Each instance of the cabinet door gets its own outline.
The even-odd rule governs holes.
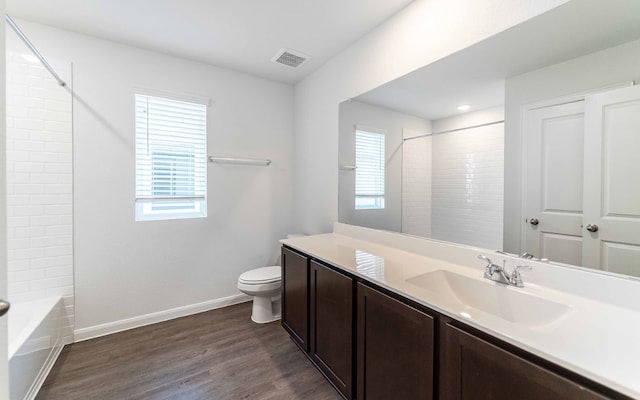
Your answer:
[[[432,317],[417,310],[374,289],[358,283],[357,360],[357,398],[364,400],[382,400],[395,399],[418,400],[433,398],[434,362],[434,321]]]
[[[349,400],[353,397],[352,371],[353,367],[353,298],[352,279],[340,273],[312,261],[310,265],[311,276],[310,281],[311,317],[310,321],[311,335],[310,355],[316,364],[335,387]]]
[[[447,400],[475,400],[480,399],[511,400],[515,399],[522,400],[567,400],[571,399],[582,400],[600,400],[606,398],[570,380],[472,335],[448,324],[443,324],[441,348],[441,398]]]
[[[308,334],[309,331],[308,320],[308,258],[283,247],[282,249],[282,315],[281,324],[289,333],[294,341],[305,351],[309,351]]]

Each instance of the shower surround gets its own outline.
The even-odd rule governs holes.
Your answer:
[[[29,302],[54,296],[62,296],[62,342],[67,343],[73,342],[74,317],[73,238],[72,211],[73,207],[72,166],[72,101],[69,87],[61,87],[35,57],[25,48],[16,36],[10,33],[7,37],[7,119],[7,192],[8,290],[9,300],[15,303]],[[72,66],[68,63],[52,63],[61,75],[70,77]]]

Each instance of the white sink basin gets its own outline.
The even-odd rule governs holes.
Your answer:
[[[474,319],[474,312],[479,311],[493,315],[510,322],[535,327],[547,325],[558,320],[567,314],[570,309],[569,306],[519,291],[519,289],[505,286],[488,280],[471,278],[444,270],[438,270],[407,279],[407,282],[437,294],[448,301],[457,303],[464,307],[463,316]]]

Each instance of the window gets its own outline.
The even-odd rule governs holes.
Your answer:
[[[373,132],[356,128],[356,147],[356,151],[355,162],[357,167],[355,171],[355,209],[384,209],[385,205],[384,197],[385,193],[385,137],[384,133]]]
[[[206,217],[206,104],[187,102],[135,93],[136,172],[136,221],[199,217]]]

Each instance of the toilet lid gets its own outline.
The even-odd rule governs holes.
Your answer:
[[[281,266],[268,266],[254,269],[241,274],[239,278],[239,282],[247,284],[262,284],[276,282],[281,279]]]

